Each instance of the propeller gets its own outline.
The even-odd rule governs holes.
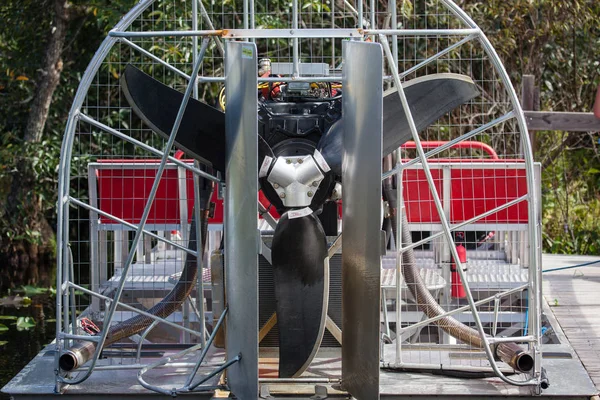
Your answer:
[[[344,128],[342,120],[337,120],[319,141],[317,148],[332,172],[317,159],[309,159],[296,171],[308,171],[306,163],[314,161],[319,165],[318,172],[313,168],[309,176],[315,176],[316,187],[310,189],[312,201],[302,206],[284,205],[280,198],[289,198],[279,193],[269,181],[276,156],[262,136],[258,135],[261,184],[276,206],[283,214],[275,229],[271,248],[280,349],[279,377],[297,377],[307,368],[318,349],[323,335],[327,312],[328,290],[328,271],[323,263],[327,253],[327,242],[323,226],[313,211],[321,208],[331,193],[335,184],[334,175],[341,176]],[[470,77],[452,74],[438,74],[415,79],[403,84],[418,131],[422,131],[446,113],[477,96],[479,92]],[[121,79],[121,86],[130,105],[136,114],[159,135],[168,138],[184,95],[154,79],[133,66],[128,64]],[[174,143],[195,159],[211,163],[218,171],[225,172],[225,113],[194,99],[190,99]],[[412,137],[396,91],[384,93],[383,138],[383,156],[387,155]],[[298,159],[314,153],[314,145],[295,139],[288,139],[275,145],[278,157],[288,157],[286,169],[298,163]],[[337,234],[337,210],[334,206],[332,210],[334,217],[333,229]],[[294,179],[302,179],[304,173],[297,172]],[[293,181],[294,188],[301,187],[300,182]],[[273,158],[262,165],[266,156]]]
[[[445,73],[425,76],[406,82],[403,86],[418,133],[422,131],[447,113],[478,96],[480,93],[475,84],[469,77],[463,75]],[[382,157],[386,156],[408,141],[412,139],[412,135],[396,89],[393,89],[384,93],[383,106],[383,138]],[[317,147],[335,174],[341,175],[341,171],[343,148],[343,119],[339,119],[320,140]]]

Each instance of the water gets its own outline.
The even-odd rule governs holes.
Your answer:
[[[47,294],[31,296],[32,303],[25,307],[18,301],[15,305],[10,297],[3,298],[0,302],[0,315],[10,317],[29,317],[35,320],[35,326],[27,330],[17,330],[16,319],[1,319],[0,323],[7,326],[8,330],[0,333],[0,341],[7,341],[4,345],[0,346],[0,388],[8,382],[48,344],[55,338],[55,297]],[[5,394],[0,394],[0,400],[8,400],[9,396]]]

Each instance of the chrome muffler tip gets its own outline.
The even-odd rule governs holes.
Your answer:
[[[77,342],[70,348],[64,351],[59,358],[59,366],[62,371],[69,372],[78,368],[85,364],[88,360],[95,352],[95,342],[81,342]]]
[[[534,360],[531,354],[526,352],[522,352],[515,355],[514,365],[518,371],[523,372],[528,372],[532,370],[534,366]]]
[[[495,350],[496,357],[506,363],[518,372],[526,373],[530,371],[534,368],[534,359],[532,355],[523,349],[518,344],[511,342],[498,344]]]

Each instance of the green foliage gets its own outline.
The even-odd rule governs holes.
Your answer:
[[[31,199],[37,197],[41,210],[50,220],[54,219],[54,209],[56,201],[57,170],[60,154],[60,142],[58,138],[50,136],[39,143],[24,142],[14,137],[11,132],[0,137],[0,158],[3,162],[0,168],[0,199],[6,199],[14,180],[20,180],[26,168],[32,168],[34,176],[34,186],[26,196]],[[31,229],[32,225],[29,221],[30,216],[27,212],[28,202],[19,202],[15,204],[18,212],[0,219],[0,235],[11,240],[24,240],[35,244],[40,241],[41,232]]]
[[[43,59],[47,40],[51,33],[54,5],[52,0],[8,0],[0,3],[0,107],[0,210],[5,209],[8,194],[13,184],[18,183],[27,168],[33,169],[34,187],[24,196],[37,202],[41,211],[53,227],[56,223],[55,207],[56,203],[57,173],[62,137],[68,112],[79,81],[83,72],[100,43],[110,28],[135,4],[135,0],[124,0],[112,1],[109,8],[104,0],[73,1],[70,8],[74,11],[62,56],[64,67],[60,84],[54,94],[42,141],[38,143],[24,142],[23,136]],[[0,242],[22,241],[39,244],[43,234],[33,226],[27,209],[31,203],[18,202],[15,211],[7,215],[0,211]]]
[[[542,190],[544,200],[543,227],[543,238],[544,248],[553,253],[561,253],[590,254],[595,255],[600,254],[600,231],[598,223],[600,219],[600,175],[598,155],[592,149],[578,148],[565,150],[545,172]]]
[[[554,1],[550,0],[519,0],[484,2],[472,0],[465,0],[459,3],[484,30],[502,59],[516,88],[520,87],[522,74],[533,74],[540,88],[541,100],[540,109],[551,111],[589,112],[600,80],[600,24],[600,2],[593,0]],[[589,133],[541,132],[536,134],[537,151],[535,159],[543,164],[542,198],[543,218],[543,249],[548,252],[557,253],[600,254],[600,248],[600,172],[599,134]]]
[[[24,292],[25,296],[32,296],[46,294],[55,294],[55,289],[51,288],[38,287],[29,285],[26,285],[21,287],[21,291]]]
[[[53,17],[53,0],[5,0],[0,3],[0,151],[0,211],[12,185],[23,174],[24,160],[28,160],[35,177],[35,187],[27,195],[40,203],[40,209],[53,227],[57,221],[55,212],[58,162],[65,121],[82,74],[106,34],[138,0],[72,0],[73,15],[62,56],[64,64],[61,82],[54,96],[42,141],[38,143],[24,143],[23,135]],[[541,110],[588,111],[591,107],[595,90],[600,81],[600,23],[600,2],[593,0],[519,0],[497,1],[463,0],[458,2],[486,33],[502,59],[517,89],[523,74],[534,74],[541,87]],[[600,216],[600,158],[598,148],[598,135],[568,134],[561,132],[537,133],[538,160],[544,164],[542,189],[543,197],[544,250],[553,252],[595,254],[600,253],[600,234],[597,227]],[[0,215],[0,241],[14,239],[37,243],[42,233],[31,228],[25,210],[19,209],[15,215]],[[256,26],[262,28],[280,28],[288,25],[291,12],[291,2],[281,0],[257,1]],[[189,45],[156,38],[149,50],[166,61],[174,63],[189,63],[192,56]],[[177,7],[182,7],[183,2],[157,0],[145,22],[137,22],[133,29],[144,30],[148,22],[168,24]],[[241,27],[241,16],[233,10],[239,2],[224,0],[219,2],[204,2],[208,9],[221,9],[228,26]],[[302,12],[310,11],[325,24],[329,23],[332,1],[302,0],[300,6]],[[405,21],[404,27],[411,28],[410,19],[418,14],[424,0],[402,0],[397,2],[399,18]],[[112,110],[100,121],[129,128],[130,114],[124,110]],[[118,79],[120,58],[111,54],[100,75]],[[122,149],[114,149],[102,143],[101,135],[91,134],[82,145],[98,144],[107,155],[123,153]],[[289,41],[274,40],[267,45],[274,51],[289,51]],[[355,25],[354,17],[350,15],[334,21],[340,27]],[[326,45],[315,49],[302,48],[314,56],[325,55],[330,47]],[[89,160],[81,157],[72,163],[72,168],[82,170]],[[189,17],[174,21],[178,29],[189,29]],[[214,98],[216,85],[201,95],[207,102]],[[146,72],[163,74],[156,65]],[[116,88],[105,96],[113,98],[119,95]]]
[[[27,330],[28,330],[36,326],[36,324],[35,320],[31,317],[20,317],[17,319],[16,326],[18,331]]]

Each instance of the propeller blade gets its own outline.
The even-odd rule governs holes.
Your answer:
[[[425,76],[411,80],[403,85],[418,132],[422,131],[449,112],[480,95],[479,90],[470,77],[463,75],[445,73]],[[384,93],[383,128],[383,157],[389,154],[406,142],[413,139],[396,89]]]
[[[154,131],[164,138],[168,139],[183,98],[183,93],[173,89],[156,80],[130,64],[128,64],[122,77],[120,84],[128,102],[136,114],[141,119]],[[190,98],[175,140],[176,145],[192,157],[201,161],[209,161],[218,171],[225,172],[225,114],[221,111],[195,99]],[[266,156],[274,157],[272,149],[261,136],[258,136],[259,155],[261,160]]]
[[[279,377],[287,378],[300,376],[309,365],[319,348],[324,332],[327,311],[328,289],[328,271],[325,267],[324,260],[327,254],[327,245],[325,233],[319,219],[312,213],[294,218],[294,214],[301,215],[303,210],[286,212],[280,219],[274,233],[271,251],[275,288],[277,320],[279,331]]]
[[[151,129],[166,139],[169,137],[183,98],[183,93],[173,89],[146,74],[129,63],[125,69],[120,81],[121,87],[129,104],[138,117],[142,119]],[[208,161],[219,171],[225,172],[225,114],[218,110],[197,100],[190,98],[174,143],[191,156],[202,161]]]
[[[404,83],[403,86],[418,133],[422,131],[435,122],[442,116],[481,94],[472,79],[464,75],[444,73],[424,76]],[[383,107],[383,157],[389,154],[406,142],[412,139],[412,135],[396,89],[384,92]],[[317,147],[327,162],[329,166],[337,175],[341,175],[341,170],[343,147],[343,118],[335,123],[321,139]]]

